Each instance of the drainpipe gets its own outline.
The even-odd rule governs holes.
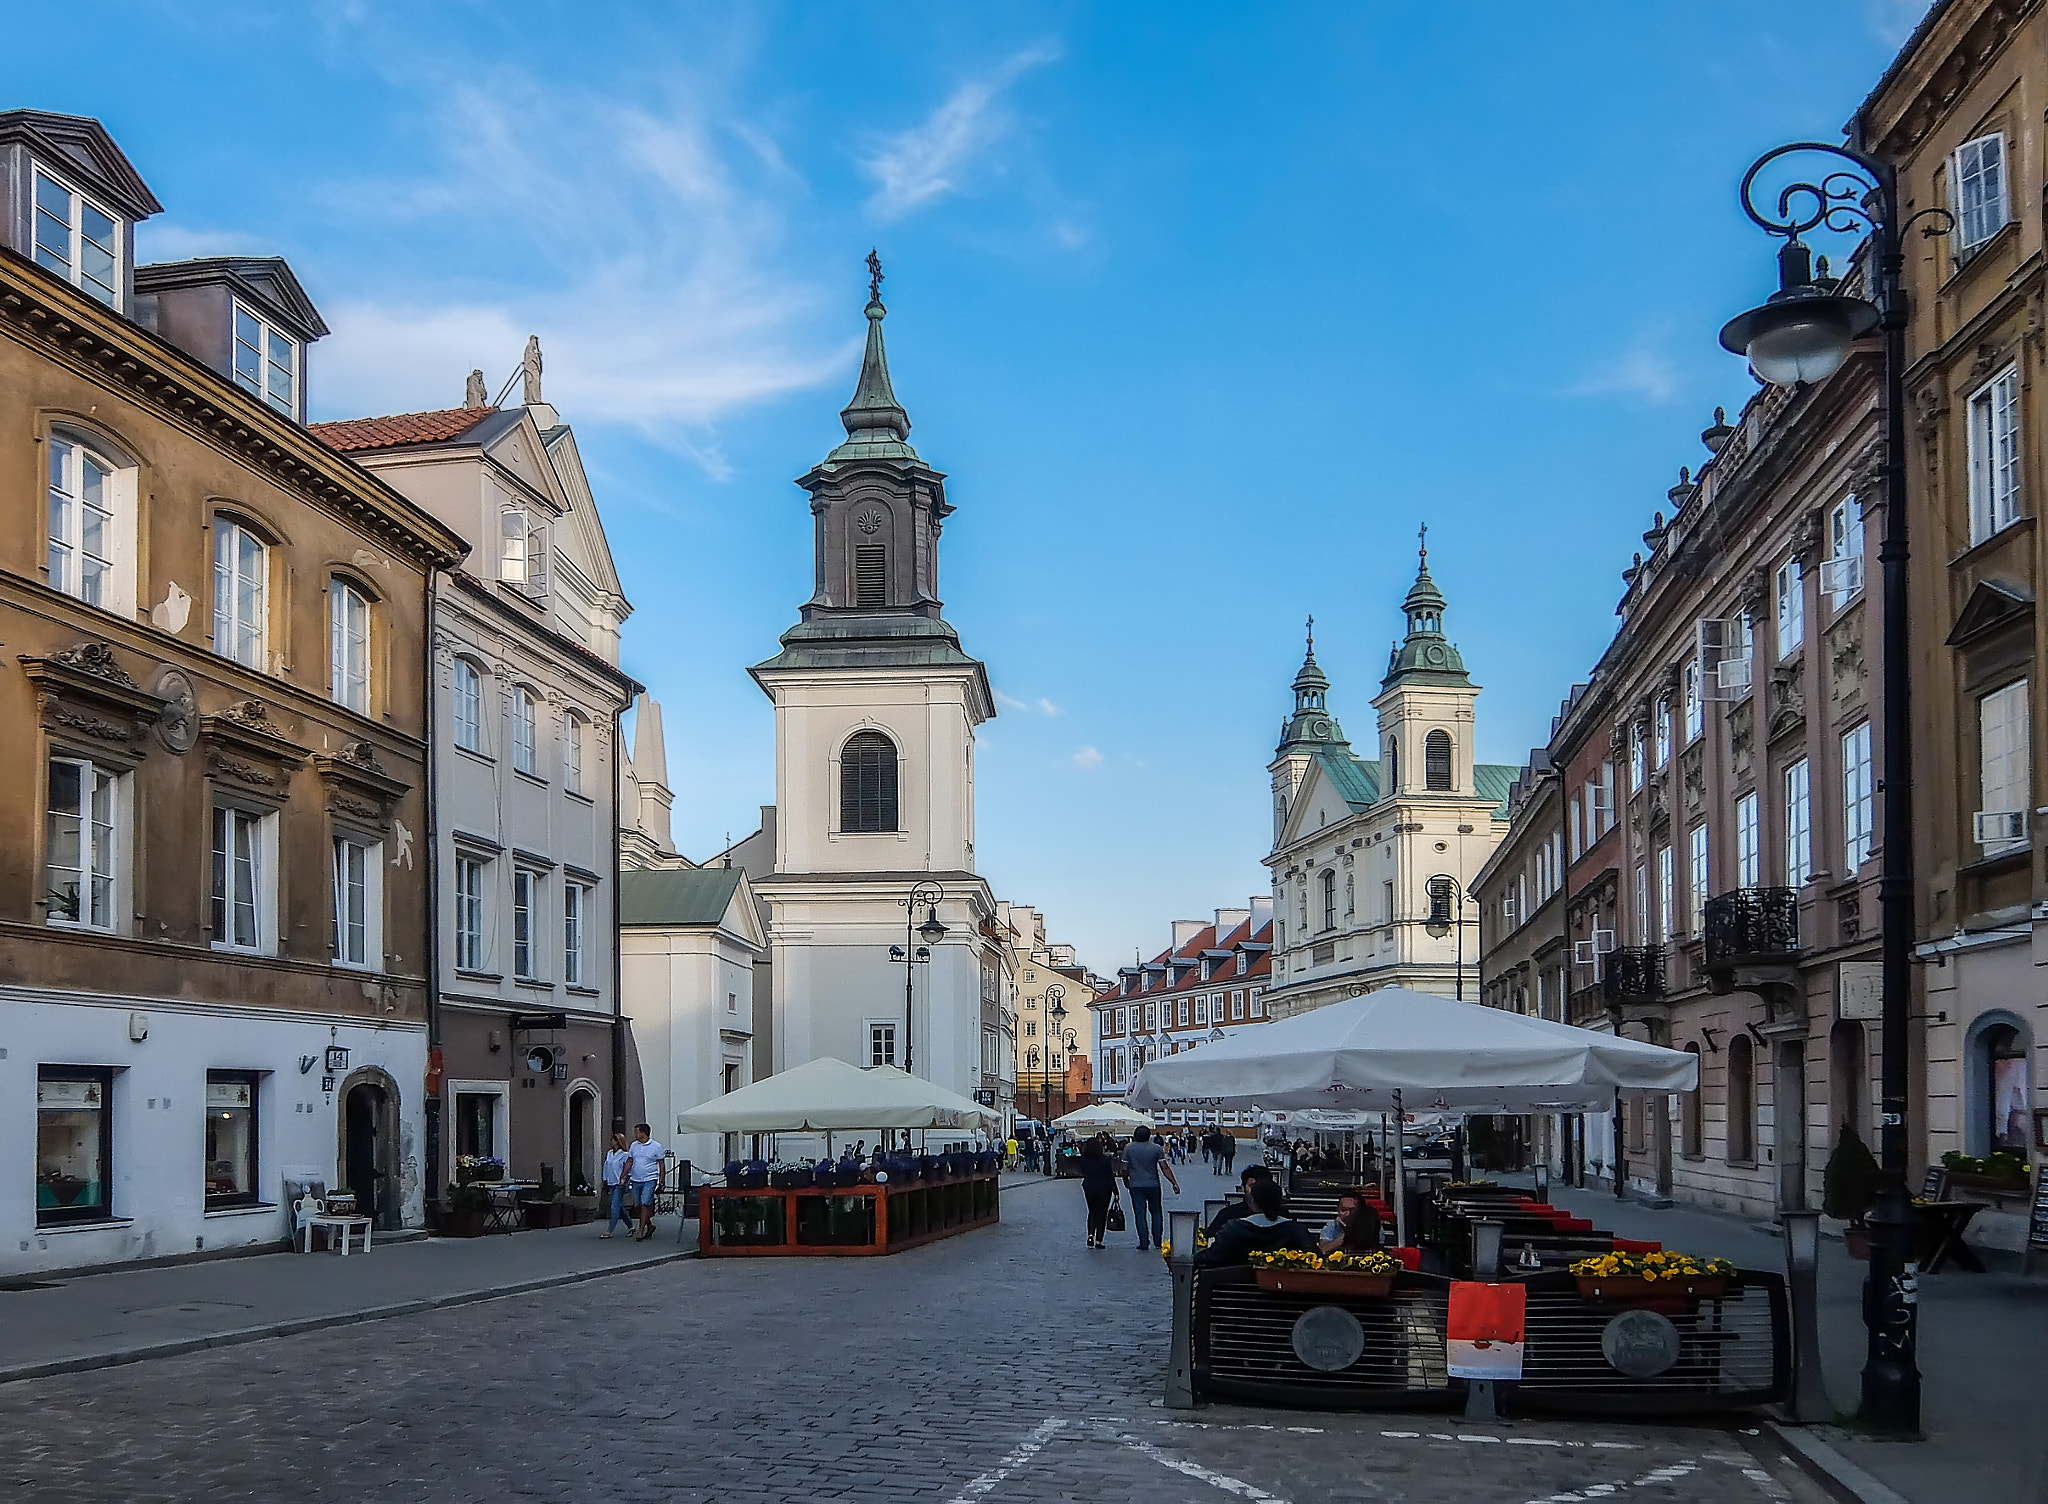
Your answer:
[[[426,809],[423,838],[427,896],[425,920],[426,940],[428,1079],[436,1084],[430,1092],[422,1081],[425,1143],[423,1161],[432,1177],[425,1190],[425,1200],[438,1205],[441,1194],[442,1105],[438,1082],[442,1040],[439,991],[440,942],[439,909],[440,880],[437,783],[441,740],[436,731],[437,702],[436,635],[439,570],[430,565],[427,574],[425,654]]]
[[[611,972],[613,1007],[610,1072],[613,1131],[626,1131],[626,1117],[624,1109],[624,1022],[622,1010],[622,949],[619,911],[621,846],[619,812],[619,760],[621,756],[623,706],[614,709],[612,747],[611,890]]]

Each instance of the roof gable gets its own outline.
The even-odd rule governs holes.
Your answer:
[[[151,264],[135,268],[135,283],[138,294],[224,282],[241,297],[307,341],[320,339],[331,332],[285,260],[279,257],[218,256]]]
[[[622,927],[661,928],[725,928],[757,948],[766,948],[744,871],[738,867],[631,870],[619,873],[619,921]]]
[[[1960,647],[2033,617],[2035,601],[2021,588],[1993,580],[1985,580],[1978,583],[1967,600],[1946,640],[1946,646]]]
[[[0,144],[23,143],[59,171],[67,171],[83,181],[76,185],[110,197],[129,218],[139,220],[161,212],[163,207],[99,121],[86,117],[23,109],[0,112]]]

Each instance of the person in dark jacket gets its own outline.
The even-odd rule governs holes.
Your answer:
[[[1257,1180],[1273,1180],[1272,1170],[1262,1164],[1249,1165],[1242,1175],[1241,1184],[1245,1199],[1225,1204],[1208,1225],[1206,1232],[1212,1240],[1231,1222],[1251,1214],[1254,1209],[1250,1202],[1249,1195],[1252,1184]]]
[[[1087,1233],[1089,1248],[1104,1248],[1108,1212],[1116,1192],[1115,1162],[1104,1150],[1101,1137],[1093,1137],[1085,1142],[1078,1159],[1079,1172],[1087,1208]]]
[[[1284,1198],[1279,1185],[1269,1178],[1252,1181],[1249,1191],[1252,1212],[1225,1225],[1208,1247],[1197,1252],[1194,1263],[1202,1267],[1225,1267],[1246,1265],[1252,1252],[1287,1248],[1314,1253],[1317,1244],[1312,1231],[1286,1216]]]

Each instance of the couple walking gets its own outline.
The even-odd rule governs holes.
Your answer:
[[[622,1221],[631,1223],[637,1218],[632,1237],[637,1241],[652,1238],[655,1201],[661,1180],[666,1149],[651,1137],[650,1124],[637,1124],[632,1142],[622,1133],[613,1133],[611,1148],[604,1161],[603,1178],[609,1202],[609,1221],[603,1238],[613,1237],[613,1229]],[[631,1207],[635,1216],[629,1217],[626,1208]]]
[[[1083,1189],[1087,1204],[1088,1247],[1104,1248],[1110,1210],[1116,1195],[1116,1179],[1120,1171],[1130,1189],[1141,1251],[1163,1241],[1161,1175],[1178,1194],[1180,1188],[1164,1148],[1154,1141],[1150,1127],[1138,1126],[1119,1163],[1108,1155],[1101,1137],[1090,1140],[1081,1153],[1080,1166]]]

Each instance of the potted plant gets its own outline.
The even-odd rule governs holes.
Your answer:
[[[1583,1296],[1591,1299],[1646,1305],[1656,1308],[1688,1309],[1695,1300],[1719,1298],[1725,1294],[1738,1273],[1730,1261],[1719,1258],[1704,1259],[1669,1251],[1645,1253],[1613,1252],[1576,1261],[1569,1266]]]
[[[563,1190],[555,1180],[552,1167],[544,1164],[535,1190],[521,1195],[520,1204],[528,1230],[543,1230],[562,1225],[560,1200]]]
[[[484,1234],[489,1207],[487,1192],[473,1183],[459,1182],[449,1186],[446,1207],[441,1216],[440,1234],[445,1237],[475,1237]]]
[[[1863,1260],[1869,1258],[1871,1234],[1865,1220],[1875,1203],[1881,1172],[1877,1163],[1853,1126],[1846,1123],[1823,1173],[1823,1214],[1846,1222],[1843,1239],[1852,1257]]]
[[[811,1166],[802,1162],[777,1159],[769,1168],[768,1183],[773,1188],[783,1189],[808,1187],[815,1182]]]
[[[1260,1287],[1283,1293],[1380,1297],[1389,1293],[1394,1276],[1402,1270],[1399,1260],[1383,1252],[1347,1253],[1341,1250],[1325,1255],[1292,1249],[1254,1251],[1249,1257]]]
[[[1944,1154],[1941,1161],[1949,1173],[1948,1182],[1952,1188],[1991,1198],[1995,1202],[2000,1198],[2025,1198],[2029,1191],[2029,1163],[2024,1155],[2001,1149],[1980,1158],[1953,1151]]]

